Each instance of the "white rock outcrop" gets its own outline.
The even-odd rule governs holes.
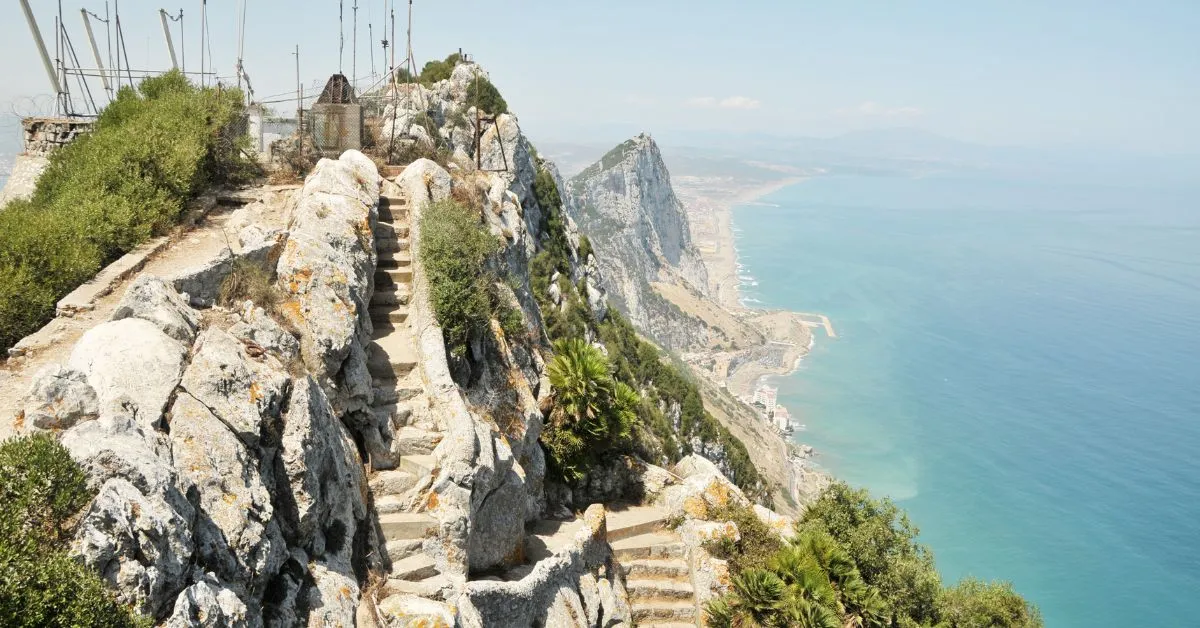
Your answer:
[[[323,160],[299,194],[286,234],[249,235],[253,259],[264,263],[281,240],[290,245],[279,252],[279,287],[286,297],[282,322],[251,303],[203,316],[191,304],[209,304],[232,264],[229,254],[169,282],[146,276],[133,281],[110,320],[87,331],[73,349],[67,364],[41,372],[25,402],[28,430],[61,430],[61,443],[85,470],[97,496],[79,519],[71,551],[113,587],[120,601],[168,626],[353,625],[361,591],[358,573],[370,558],[362,540],[371,534],[363,468],[350,426],[363,424],[355,403],[369,403],[370,375],[351,364],[372,331],[366,311],[375,264],[372,231],[380,183],[374,164],[354,151],[338,160]],[[189,301],[176,287],[197,290]]]
[[[566,210],[591,241],[611,299],[634,325],[671,350],[689,350],[708,336],[702,321],[686,316],[652,289],[650,282],[662,282],[680,285],[703,296],[708,290],[707,271],[693,242],[686,212],[671,187],[670,177],[658,147],[649,135],[641,134],[621,144],[567,183]]]

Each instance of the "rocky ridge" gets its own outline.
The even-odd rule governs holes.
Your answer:
[[[555,510],[545,480],[541,406],[550,392],[543,359],[548,340],[530,282],[530,263],[548,238],[533,183],[539,168],[549,169],[561,194],[568,195],[552,164],[539,161],[512,114],[483,118],[479,155],[474,155],[474,112],[465,103],[465,84],[483,70],[461,62],[447,82],[407,88],[419,117],[402,104],[389,115],[408,141],[427,142],[452,152],[449,168],[418,159],[392,181],[382,179],[373,163],[355,151],[320,163],[289,203],[287,229],[269,232],[251,224],[240,232],[241,248],[172,278],[139,277],[109,321],[85,333],[66,363],[39,375],[25,404],[24,429],[56,431],[100,491],[79,524],[73,550],[128,602],[163,625],[253,626],[264,625],[464,625],[621,626],[640,620],[696,625],[702,598],[722,585],[697,574],[698,545],[679,532],[657,536],[666,514],[624,529],[599,506],[589,507],[573,537],[547,557],[538,553],[530,527]],[[421,219],[432,203],[451,197],[473,199],[487,228],[503,242],[496,274],[512,279],[497,287],[520,313],[530,333],[510,336],[496,325],[494,342],[476,343],[462,362],[449,355],[434,316],[419,248]],[[620,462],[571,496],[579,507],[626,496],[625,484],[677,511],[668,494],[703,491],[722,474],[701,459],[675,469],[679,477],[652,465]],[[220,285],[240,258],[273,267],[283,302],[272,312],[249,303],[215,306]],[[685,229],[666,218],[651,220],[664,275],[703,286],[703,268],[693,268]],[[571,280],[588,285],[587,305],[600,318],[607,310],[604,268],[594,255],[579,255],[580,232],[569,220],[566,229]],[[711,482],[690,481],[698,464]],[[634,561],[663,555],[666,566]]]
[[[686,212],[671,187],[670,177],[657,145],[649,135],[641,134],[621,144],[570,180],[567,186],[567,211],[599,251],[598,262],[616,306],[642,331],[670,350],[686,350],[706,345],[711,332],[701,320],[680,310],[655,290],[651,284],[657,282],[672,284],[703,296],[708,292],[707,272],[692,240]]]

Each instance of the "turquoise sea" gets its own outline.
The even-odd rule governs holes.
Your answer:
[[[840,337],[819,338],[797,374],[776,380],[781,400],[807,428],[796,437],[818,448],[820,464],[842,479],[892,497],[908,510],[948,581],[967,575],[1008,580],[1041,608],[1049,626],[1200,626],[1200,191],[1095,185],[1081,186],[947,176],[919,178],[857,176],[814,178],[734,211],[745,298],[751,305],[826,313]]]

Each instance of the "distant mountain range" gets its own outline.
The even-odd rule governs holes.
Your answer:
[[[959,141],[917,128],[893,128],[852,132],[829,138],[722,132],[666,133],[658,136],[664,155],[674,174],[706,174],[709,169],[727,167],[728,176],[747,176],[753,173],[737,170],[759,164],[791,167],[799,171],[818,169],[834,174],[864,174],[918,176],[947,173],[1021,179],[1046,179],[1074,183],[1135,183],[1195,185],[1200,166],[1200,155],[1156,156],[1087,150],[998,147]],[[606,144],[546,143],[541,148],[560,163],[565,174],[573,173],[606,152]]]

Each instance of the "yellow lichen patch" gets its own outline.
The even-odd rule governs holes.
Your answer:
[[[292,299],[284,303],[281,309],[284,316],[293,321],[298,323],[304,321],[304,317],[302,311],[302,306],[298,300]]]
[[[426,510],[434,510],[438,508],[439,504],[439,499],[436,492],[431,491],[428,495],[426,502]]]
[[[250,399],[251,403],[256,403],[264,397],[257,382],[251,382],[249,387],[249,391]]]
[[[728,488],[725,484],[715,481],[709,484],[704,493],[705,500],[710,504],[719,508],[728,505],[732,497]]]
[[[226,493],[222,496],[222,500],[227,504],[232,506],[236,504],[238,500],[236,495]]]
[[[693,496],[686,499],[683,507],[687,515],[695,519],[706,519],[708,515],[708,506],[704,499],[697,496]]]
[[[13,426],[15,430],[19,431],[24,429],[25,421],[25,414],[24,410],[20,410],[16,415],[13,422]]]

